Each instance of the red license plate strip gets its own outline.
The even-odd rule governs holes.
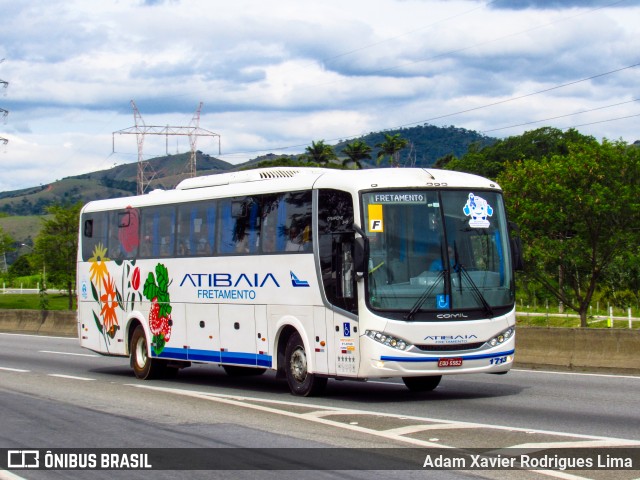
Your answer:
[[[442,368],[457,367],[461,367],[463,364],[463,358],[440,358],[438,361],[438,367]]]

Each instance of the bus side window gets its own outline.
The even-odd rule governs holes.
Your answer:
[[[265,195],[262,200],[262,209],[261,230],[260,234],[262,253],[273,253],[284,249],[279,247],[278,234],[279,229],[284,228],[284,221],[283,216],[285,209],[281,207],[285,195]]]
[[[123,256],[123,251],[120,244],[119,236],[119,232],[121,220],[121,212],[114,211],[109,214],[109,233],[107,247],[107,255],[112,260],[120,260]]]
[[[102,252],[107,246],[108,213],[104,212],[94,212],[96,213],[84,214],[82,218],[83,228],[82,251],[82,257],[84,261],[88,261],[91,257],[104,255]],[[109,252],[107,251],[107,258],[109,258]],[[97,249],[101,249],[100,253]]]
[[[218,253],[225,254],[237,254],[241,255],[258,253],[260,246],[261,200],[259,196],[251,197],[238,197],[231,199],[223,200],[221,203],[218,241]]]
[[[212,249],[214,242],[214,234],[216,214],[215,203],[211,202],[192,204],[183,204],[178,207],[177,256],[198,256],[211,255]]]
[[[175,226],[176,214],[174,206],[164,206],[162,207],[150,207],[143,209],[142,213],[141,232],[141,244],[140,248],[141,256],[146,257],[169,257],[174,255],[175,245]]]
[[[283,216],[285,224],[279,230],[279,246],[284,245],[285,251],[304,252],[308,252],[312,250],[312,203],[310,191],[300,192],[286,194],[282,206],[286,212]],[[286,240],[281,238],[286,235]]]

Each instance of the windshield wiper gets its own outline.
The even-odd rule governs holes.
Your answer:
[[[468,283],[471,288],[471,291],[476,299],[482,306],[484,309],[485,313],[491,317],[493,317],[493,310],[480,290],[467,270],[461,264],[456,261],[456,265],[452,268],[460,275],[463,276]],[[462,281],[460,281],[460,288],[462,291]]]
[[[415,315],[420,309],[426,300],[431,294],[438,284],[440,280],[444,277],[446,270],[441,270],[436,277],[433,283],[423,292],[405,318],[406,320],[411,321]]]
[[[492,316],[494,315],[492,308],[468,272],[459,261],[458,256],[457,247],[454,241],[455,264],[453,268],[458,274],[461,293],[462,293],[462,281],[461,279],[463,276],[470,286],[473,294],[477,302],[482,305],[487,315]]]

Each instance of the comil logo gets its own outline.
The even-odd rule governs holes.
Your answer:
[[[32,468],[39,468],[40,464],[39,457],[39,450],[8,450],[7,455],[7,468],[19,468],[23,469]]]

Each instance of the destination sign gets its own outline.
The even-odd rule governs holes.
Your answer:
[[[425,193],[411,192],[398,192],[392,193],[373,193],[370,203],[385,204],[427,204],[427,196]]]

